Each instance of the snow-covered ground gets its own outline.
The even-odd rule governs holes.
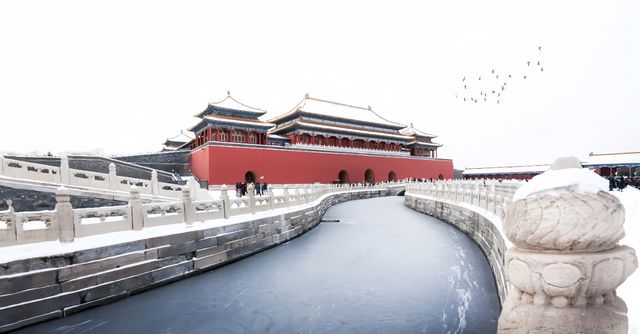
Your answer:
[[[621,241],[620,244],[632,247],[640,254],[640,190],[628,186],[623,192],[615,191],[609,192],[619,198],[625,208],[626,214],[624,227],[626,235]],[[626,302],[628,309],[629,329],[629,333],[640,334],[640,296],[637,294],[640,289],[640,272],[636,271],[617,289],[617,294]]]

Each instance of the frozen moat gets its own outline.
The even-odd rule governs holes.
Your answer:
[[[387,197],[346,202],[330,208],[323,220],[340,220],[321,223],[317,228],[290,242],[215,270],[110,304],[24,329],[18,333],[495,333],[500,305],[490,269],[480,249],[460,231],[435,219],[404,207],[402,197]]]

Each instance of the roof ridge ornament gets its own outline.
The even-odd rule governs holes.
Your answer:
[[[309,99],[310,98],[310,94],[309,93],[305,93],[304,97],[305,99]]]
[[[227,92],[227,96],[230,97],[230,90],[225,91]]]

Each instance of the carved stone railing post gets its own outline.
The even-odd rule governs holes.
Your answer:
[[[60,180],[61,184],[66,184],[66,185],[70,184],[70,176],[69,163],[68,156],[64,155],[63,154],[60,158],[61,161],[60,166]]]
[[[142,203],[140,197],[140,190],[134,185],[132,185],[130,191],[129,205],[130,209],[132,228],[134,230],[142,230],[144,224],[143,220]]]
[[[56,200],[55,210],[57,215],[59,234],[59,240],[64,243],[73,242],[75,235],[72,206],[70,202],[69,190],[62,186],[57,188],[55,196]]]
[[[224,211],[223,209],[224,218],[226,219],[230,218],[231,208],[231,204],[228,193],[228,188],[224,183],[221,187],[221,198],[223,201],[223,205]]]
[[[290,199],[289,196],[289,192],[288,185],[284,185],[283,188],[284,188],[283,192],[284,202],[285,200],[285,205],[288,209],[289,205],[290,207],[289,203]]]
[[[633,248],[618,245],[618,241],[624,236],[623,226],[625,214],[624,208],[619,200],[607,192],[607,182],[588,169],[582,169],[578,158],[559,158],[549,170],[522,186],[515,195],[503,224],[505,235],[515,245],[505,253],[505,273],[512,287],[503,305],[498,325],[498,333],[627,333],[628,325],[625,302],[615,294],[615,290],[637,267],[637,259]]]
[[[114,163],[110,163],[108,167],[109,169],[109,188],[113,190],[117,189],[118,187],[118,181],[116,171],[116,166]]]
[[[154,195],[158,195],[159,191],[159,187],[158,176],[157,172],[154,168],[151,173],[151,186],[152,194]]]
[[[266,197],[267,195],[268,206],[269,210],[273,210],[274,208],[274,202],[273,204],[274,199],[273,192],[272,193],[272,188],[269,188],[268,187]]]
[[[7,229],[9,229],[9,233],[10,237],[6,240],[9,244],[13,243],[17,241],[17,231],[15,211],[13,207],[12,206],[12,200],[8,199],[10,200],[6,200],[6,203],[8,207],[7,212],[8,210],[8,218],[6,221]]]
[[[4,157],[1,153],[0,156],[0,175],[4,175]]]
[[[191,196],[191,189],[187,186],[182,187],[183,206],[185,223],[188,225],[192,225],[194,221],[194,218],[195,214],[193,202]]]
[[[254,193],[255,188],[252,182],[247,185],[248,207],[249,206],[250,213],[255,214],[256,212],[256,206],[255,191]]]

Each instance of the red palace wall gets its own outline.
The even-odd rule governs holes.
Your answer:
[[[397,180],[408,178],[431,178],[436,179],[441,175],[448,180],[453,178],[453,160],[403,157],[375,156],[343,153],[317,152],[269,146],[233,145],[223,145],[212,143],[193,150],[190,156],[191,168],[193,174],[201,180],[208,180],[208,184],[234,184],[238,182],[244,182],[245,174],[249,171],[253,172],[257,180],[264,175],[264,181],[277,184],[324,183],[331,183],[339,178],[339,172],[344,169],[348,174],[350,182],[364,182],[366,169],[371,169],[374,173],[376,182],[388,181],[390,171],[395,172]]]

